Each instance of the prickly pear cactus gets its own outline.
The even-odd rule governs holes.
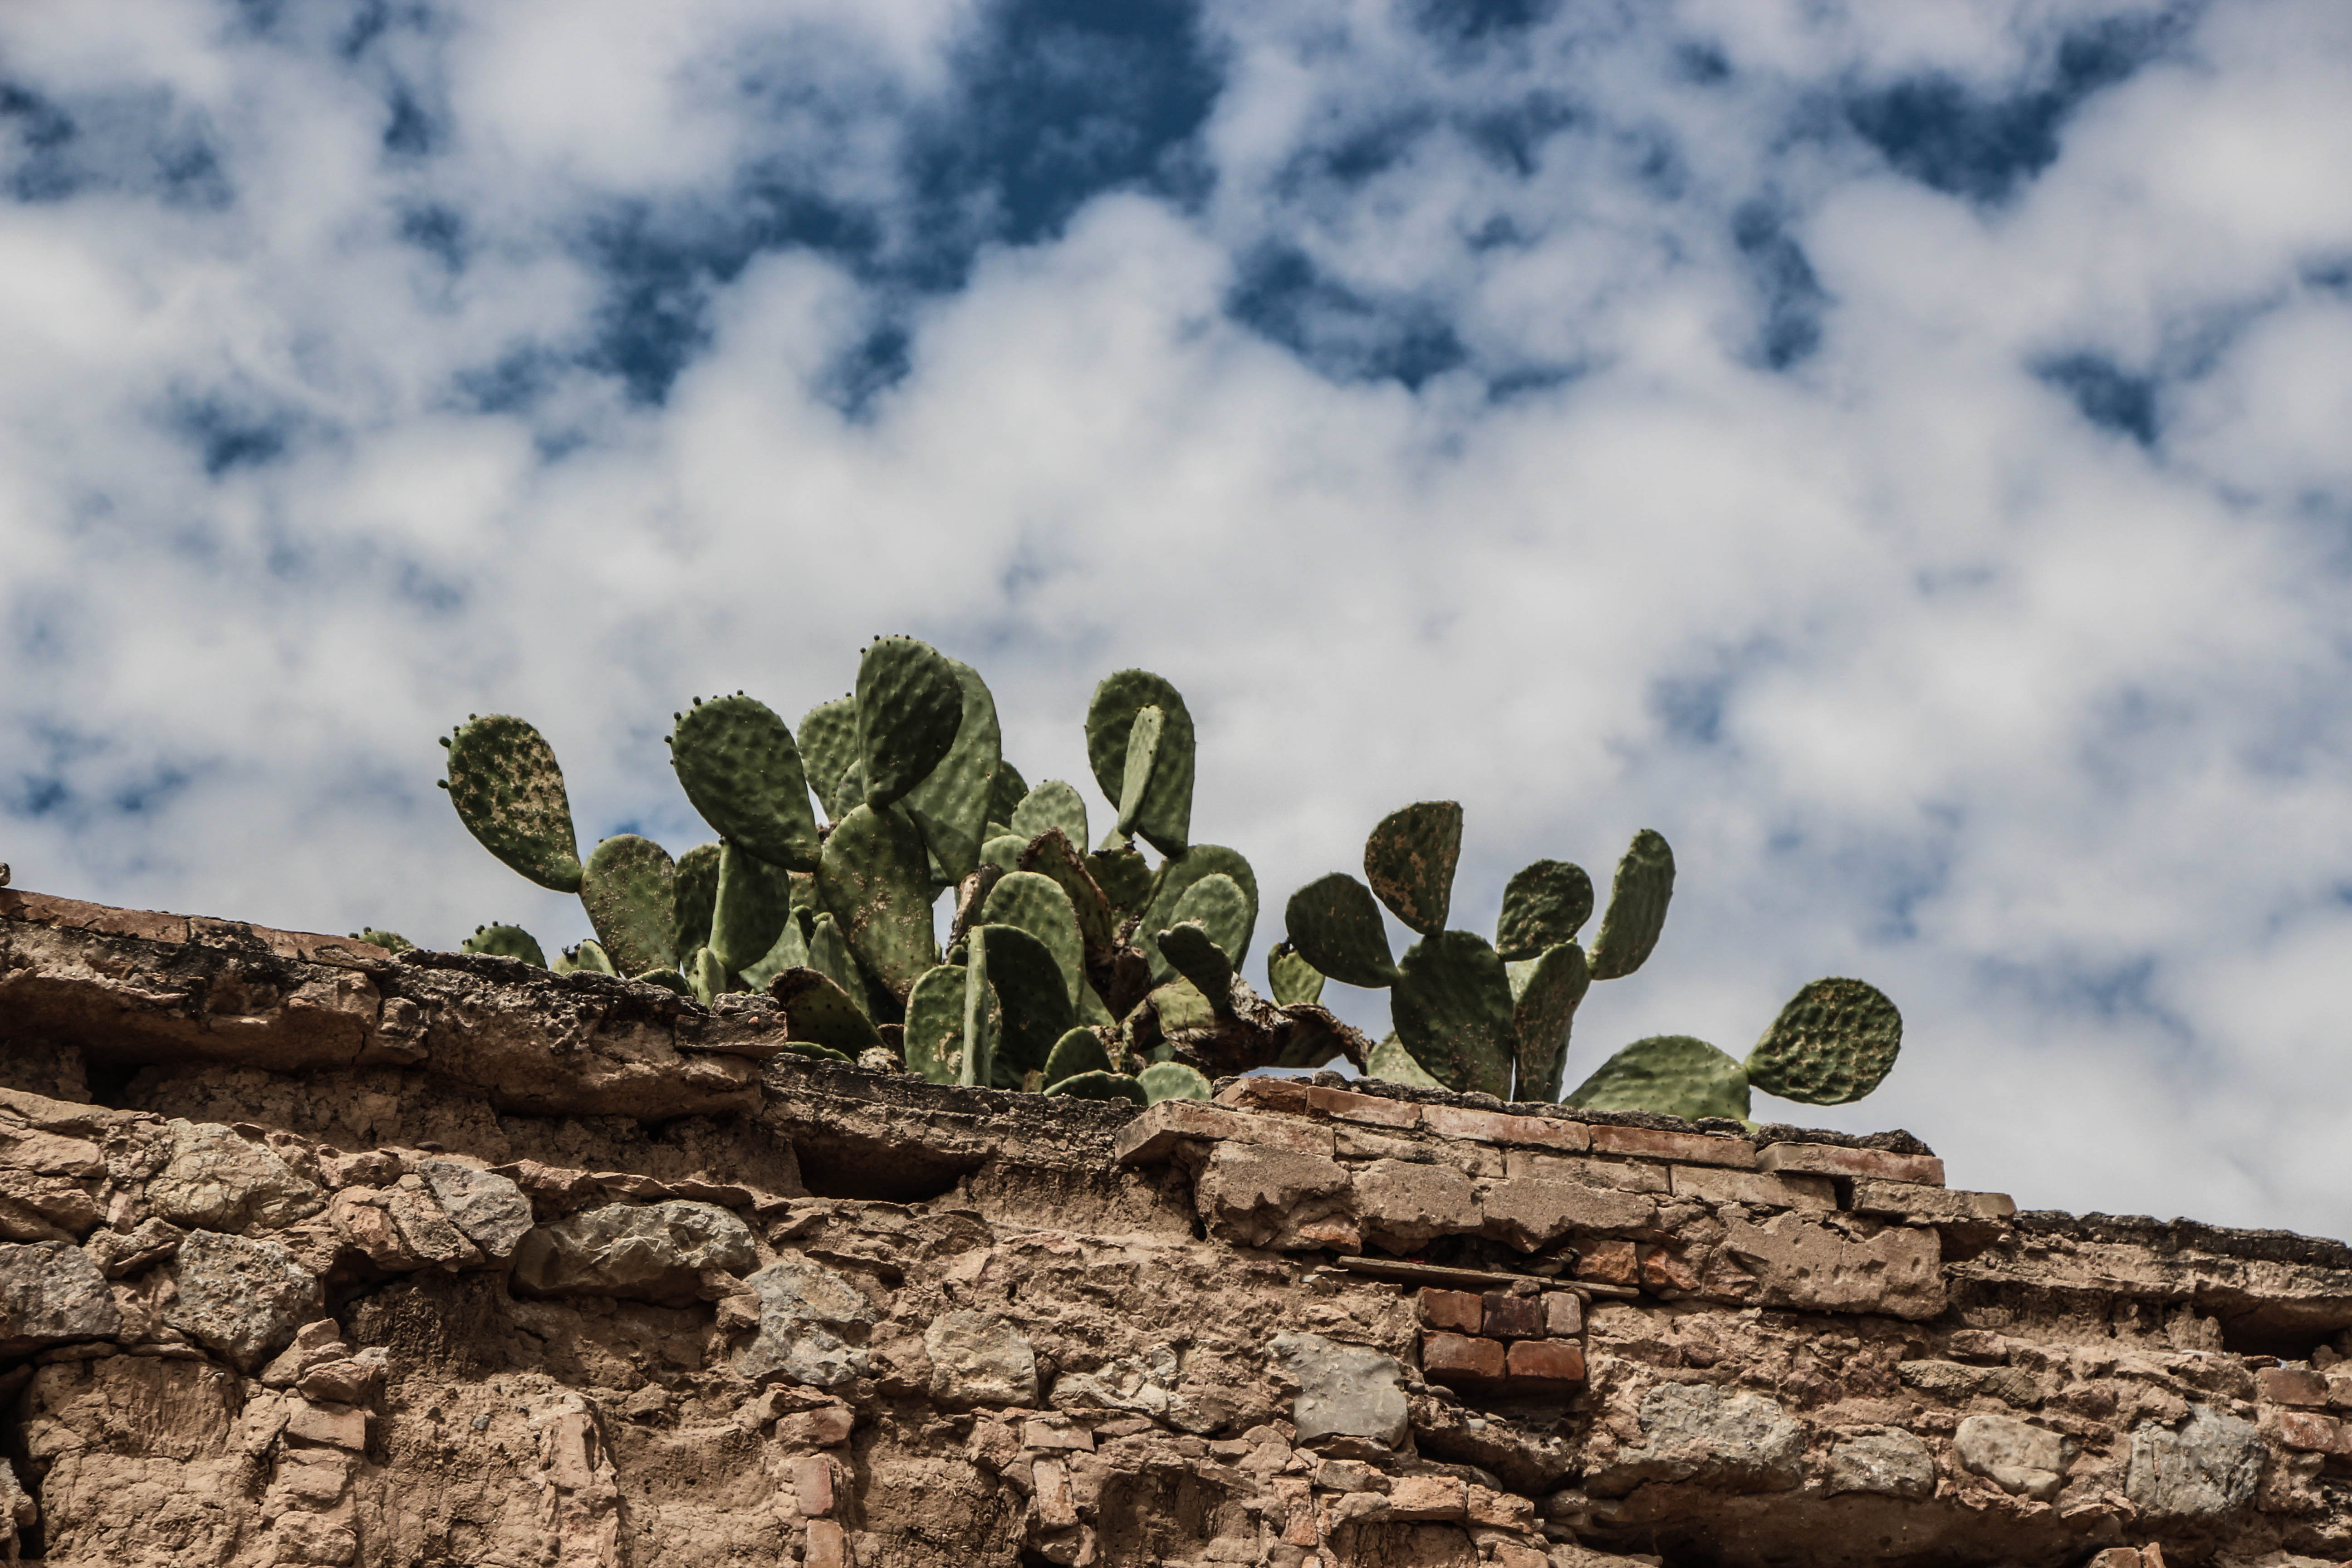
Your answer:
[[[1426,802],[1406,806],[1391,814],[1376,826],[1365,843],[1364,868],[1371,890],[1405,925],[1426,936],[1444,930],[1459,853],[1464,809],[1455,802]]]
[[[1180,856],[1188,848],[1195,769],[1195,738],[1192,720],[1178,690],[1162,678],[1139,668],[1115,672],[1097,685],[1086,721],[1089,762],[1098,785],[1108,800],[1121,802],[1137,715],[1146,707],[1158,708],[1161,717],[1153,759],[1133,820],[1134,830],[1167,856]]]
[[[826,837],[817,874],[818,890],[860,965],[902,1004],[914,982],[939,961],[931,911],[933,896],[921,835],[903,811],[864,805],[851,811]]]
[[[602,841],[592,853],[584,868],[579,893],[602,945],[619,972],[635,977],[655,970],[674,970],[677,960],[673,862],[660,846],[636,835],[621,835]]]
[[[981,918],[984,922],[1019,927],[1044,944],[1063,977],[1067,999],[1075,1016],[1087,987],[1085,952],[1076,910],[1061,886],[1049,877],[1034,872],[1015,870],[1002,877],[985,899]]]
[[[1188,920],[1167,931],[1157,933],[1157,946],[1174,969],[1200,993],[1215,1013],[1230,1013],[1234,970],[1230,959],[1200,921]]]
[[[415,950],[415,944],[397,932],[371,926],[351,935],[356,940],[372,943],[395,954]]]
[[[1875,987],[1856,979],[1823,978],[1808,984],[1788,1003],[1746,1061],[1748,1081],[1767,1093],[1809,1104],[1841,1104],[1860,1099],[1874,1090],[1892,1068],[1901,1047],[1902,1019],[1895,1004]]]
[[[1042,1092],[1058,1098],[1120,1100],[1142,1109],[1150,1103],[1147,1092],[1137,1079],[1126,1074],[1104,1070],[1074,1074],[1048,1084]]]
[[[1032,841],[1052,829],[1059,829],[1070,846],[1075,848],[1089,843],[1087,806],[1076,788],[1062,781],[1046,780],[1032,789],[1013,811],[1008,824],[1015,835]]]
[[[1537,958],[1509,964],[1515,996],[1512,1021],[1516,1044],[1514,1095],[1522,1100],[1556,1100],[1559,1091],[1574,1017],[1589,989],[1590,974],[1586,954],[1571,941],[1549,948]]]
[[[469,953],[483,953],[515,958],[543,968],[548,965],[541,945],[526,931],[511,924],[488,924],[476,928],[474,934],[461,942],[461,951]]]
[[[1566,1103],[1576,1108],[1601,1110],[1643,1110],[1696,1120],[1706,1116],[1747,1120],[1749,1101],[1748,1077],[1738,1062],[1713,1046],[1691,1037],[1665,1036],[1642,1039],[1620,1051],[1568,1097]]]
[[[1417,1063],[1451,1089],[1510,1098],[1515,1044],[1511,989],[1502,960],[1484,939],[1466,931],[1444,931],[1427,936],[1405,952],[1391,995],[1391,1018],[1397,1035]]]
[[[442,783],[465,826],[495,857],[537,884],[562,892],[579,892],[583,872],[562,773],[551,746],[534,727],[518,717],[496,714],[471,718],[447,739],[447,778]]]
[[[1004,1027],[995,1051],[994,1081],[999,1088],[1019,1089],[1026,1073],[1043,1070],[1054,1046],[1076,1022],[1060,969],[1045,944],[1017,926],[986,923],[972,928],[971,947],[986,952],[986,979],[1001,1005]]]
[[[1000,721],[992,696],[979,674],[969,666],[940,656],[958,683],[961,714],[954,739],[943,758],[905,795],[901,805],[921,832],[945,882],[958,881],[976,868],[987,833],[994,782],[1002,764]]]
[[[864,798],[864,784],[859,766],[857,708],[854,695],[846,695],[815,706],[803,715],[797,729],[797,742],[811,788],[824,807],[828,822],[837,821]]]
[[[1092,1072],[1109,1073],[1114,1070],[1113,1062],[1099,1036],[1092,1028],[1076,1027],[1065,1033],[1049,1054],[1044,1069],[1044,1080],[1049,1087],[1075,1075]]]
[[[863,1051],[882,1044],[875,1026],[850,995],[831,979],[812,969],[788,970],[772,983],[770,994],[786,1014],[788,1038],[824,1047],[854,1060]]]
[[[1271,949],[1267,960],[1268,981],[1276,1002],[1280,1005],[1312,1005],[1319,1003],[1326,977],[1298,953],[1287,939]]]
[[[1236,851],[1223,846],[1202,844],[1167,859],[1159,870],[1150,897],[1139,923],[1137,943],[1153,962],[1155,978],[1164,980],[1171,973],[1159,958],[1150,934],[1188,918],[1202,918],[1198,905],[1193,914],[1180,914],[1178,910],[1201,882],[1218,876],[1228,879],[1240,897],[1238,905],[1221,894],[1215,896],[1218,922],[1210,929],[1236,967],[1244,960],[1254,931],[1258,906],[1257,879],[1246,859]]]
[[[721,846],[715,842],[695,847],[677,858],[674,873],[674,909],[678,947],[685,953],[708,943],[719,887]]]
[[[1162,709],[1148,704],[1138,710],[1132,721],[1123,763],[1114,832],[1119,838],[1132,838],[1157,765],[1164,722]]]
[[[1581,868],[1565,861],[1548,859],[1535,861],[1513,875],[1506,888],[1496,930],[1496,948],[1507,962],[1535,959],[1549,949],[1573,941],[1592,912],[1595,894],[1590,877]]]
[[[745,852],[730,840],[723,845],[708,947],[727,972],[736,972],[758,963],[776,943],[792,911],[792,874],[777,865]],[[679,946],[688,947],[682,932]]]
[[[1422,1088],[1437,1089],[1445,1087],[1421,1068],[1392,1031],[1376,1046],[1368,1057],[1365,1076],[1390,1082]]]
[[[936,966],[919,980],[910,994],[904,1026],[903,1047],[907,1068],[934,1084],[951,1085],[960,1081],[963,1056],[967,969],[959,963]]]
[[[735,848],[791,871],[816,870],[816,815],[809,806],[808,779],[791,731],[767,704],[739,691],[733,696],[695,700],[678,718],[669,740],[670,763],[695,810]]]
[[[592,940],[585,940],[572,947],[562,950],[552,967],[555,973],[587,973],[617,977],[617,970],[601,944]]]
[[[1147,1066],[1136,1076],[1148,1103],[1155,1104],[1165,1100],[1179,1099],[1206,1101],[1213,1098],[1213,1089],[1208,1079],[1195,1069],[1181,1062],[1168,1061]]]
[[[865,803],[877,811],[900,800],[938,766],[952,749],[964,712],[964,693],[950,662],[926,644],[907,637],[878,637],[862,654],[856,689],[860,763],[864,770]]]
[[[1299,954],[1319,973],[1346,984],[1380,989],[1395,984],[1398,972],[1371,889],[1346,872],[1333,872],[1298,889],[1287,903],[1286,916],[1288,941]]]
[[[1591,975],[1596,981],[1619,978],[1637,971],[1656,946],[1665,918],[1674,883],[1675,865],[1671,848],[1661,835],[1646,827],[1638,833],[1617,868],[1606,914],[1590,953]]]

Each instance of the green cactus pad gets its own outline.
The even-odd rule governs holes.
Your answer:
[[[1172,969],[1192,984],[1218,1013],[1230,1012],[1234,968],[1224,951],[1200,921],[1187,921],[1155,935],[1155,946]]]
[[[724,843],[709,945],[720,963],[731,973],[759,963],[781,937],[792,910],[792,873],[761,858],[744,853],[730,840]]]
[[[1508,1097],[1515,1048],[1509,982],[1501,960],[1484,938],[1466,931],[1446,931],[1425,937],[1404,953],[1391,996],[1391,1018],[1397,1035],[1418,1064],[1451,1089]]]
[[[1008,823],[1013,832],[1032,841],[1049,830],[1058,828],[1073,847],[1088,843],[1087,811],[1083,798],[1076,788],[1066,782],[1047,780],[1030,791],[1015,808]]]
[[[490,715],[471,719],[454,731],[447,743],[446,787],[464,825],[495,857],[537,884],[557,891],[579,892],[583,872],[562,773],[551,746],[534,726],[511,715]]]
[[[1367,837],[1364,857],[1365,873],[1372,891],[1405,925],[1424,936],[1444,931],[1459,854],[1464,809],[1455,802],[1423,802],[1403,807],[1382,819]]]
[[[993,784],[1001,766],[1001,729],[993,697],[977,672],[956,659],[944,659],[958,683],[961,706],[960,725],[947,755],[906,795],[901,805],[921,832],[945,883],[956,882],[975,869],[986,835]]]
[[[1591,973],[1595,981],[1619,978],[1637,971],[1656,946],[1665,919],[1673,888],[1675,867],[1671,847],[1661,835],[1646,827],[1639,832],[1615,871],[1609,905],[1590,954]]]
[[[996,1047],[993,1078],[996,1088],[1019,1089],[1026,1073],[1043,1069],[1055,1042],[1074,1026],[1075,1018],[1060,969],[1046,946],[1025,931],[1010,925],[983,924],[973,927],[973,949],[985,952],[986,978],[1003,1010],[1003,1028]]]
[[[908,637],[879,637],[862,653],[856,690],[859,731],[859,760],[864,771],[866,804],[877,809],[898,802],[945,759],[954,745],[964,711],[964,691],[950,662],[928,645]]]
[[[692,994],[690,984],[676,968],[652,968],[628,977],[633,984],[649,984],[689,998]]]
[[[1136,1078],[1149,1103],[1155,1104],[1162,1100],[1176,1099],[1207,1101],[1213,1098],[1213,1089],[1209,1080],[1195,1069],[1181,1062],[1164,1061],[1147,1066]]]
[[[808,957],[807,967],[827,977],[863,1011],[867,1010],[866,981],[835,918],[829,911],[814,916],[803,935]]]
[[[675,870],[670,857],[656,844],[639,836],[625,834],[603,840],[591,854],[584,868],[579,894],[601,944],[619,972],[635,976],[646,971],[674,968],[677,959],[675,900]]]
[[[1287,941],[1319,973],[1343,984],[1370,988],[1390,987],[1399,973],[1374,896],[1362,882],[1344,872],[1333,872],[1297,890],[1285,910]]]
[[[1749,1107],[1748,1081],[1739,1063],[1712,1045],[1690,1037],[1664,1036],[1642,1039],[1618,1052],[1568,1097],[1565,1103],[1580,1109],[1624,1111],[1640,1110],[1696,1120],[1708,1116],[1747,1120]]]
[[[1595,893],[1589,875],[1580,867],[1567,861],[1538,860],[1516,872],[1506,886],[1496,931],[1496,949],[1507,961],[1531,960],[1556,946],[1572,942],[1591,915]]]
[[[1258,886],[1252,867],[1240,853],[1223,846],[1202,844],[1166,859],[1157,874],[1151,896],[1139,924],[1138,944],[1149,954],[1154,952],[1148,934],[1171,926],[1185,917],[1177,912],[1186,896],[1203,879],[1220,874],[1231,879],[1244,897],[1245,910],[1235,930],[1228,910],[1223,916],[1228,924],[1211,928],[1222,946],[1231,941],[1227,954],[1237,967],[1245,960],[1259,906]],[[1155,975],[1162,974],[1155,957]]]
[[[954,1056],[961,1085],[994,1088],[997,1081],[996,1054],[1002,1039],[1004,1022],[1001,1000],[988,978],[989,952],[984,939],[968,940],[969,961],[964,969],[965,978],[957,1047]]]
[[[584,940],[573,947],[563,951],[553,966],[556,973],[587,973],[615,976],[618,973],[603,946],[593,940]]]
[[[674,908],[679,951],[686,952],[709,942],[719,883],[721,844],[714,842],[694,847],[677,858],[674,874]]]
[[[1044,1070],[1044,1080],[1049,1088],[1066,1079],[1080,1073],[1098,1072],[1108,1074],[1114,1070],[1111,1059],[1098,1035],[1089,1027],[1074,1027],[1061,1036],[1049,1054]]]
[[[1445,1087],[1422,1068],[1414,1060],[1395,1034],[1391,1031],[1368,1054],[1365,1077],[1384,1081],[1420,1088],[1439,1089]]]
[[[852,952],[873,978],[902,1004],[916,979],[939,962],[931,910],[933,897],[922,837],[903,811],[869,805],[853,810],[827,834],[817,875],[820,896],[838,922]]]
[[[909,995],[904,1025],[903,1044],[905,1064],[910,1071],[935,1084],[950,1085],[960,1082],[964,1035],[964,1013],[967,970],[963,965],[935,966],[917,982]]]
[[[1001,762],[992,784],[988,818],[990,822],[1006,825],[1005,831],[1011,831],[1010,823],[1020,804],[1031,791],[1020,770],[1008,760]]]
[[[980,847],[980,864],[992,867],[1008,874],[1021,869],[1021,857],[1029,852],[1029,841],[1015,832],[999,835]]]
[[[812,708],[802,719],[796,731],[805,774],[814,792],[825,809],[828,821],[836,821],[863,798],[863,783],[858,765],[857,709],[855,697],[846,695]]]
[[[1083,857],[1086,868],[1110,904],[1116,917],[1122,919],[1143,912],[1152,898],[1154,873],[1143,856],[1130,847],[1095,850]]]
[[[1089,763],[1099,788],[1109,801],[1120,801],[1135,715],[1147,705],[1159,708],[1162,716],[1162,727],[1149,783],[1134,821],[1134,828],[1166,856],[1180,856],[1188,848],[1195,767],[1195,737],[1192,719],[1176,688],[1159,676],[1136,668],[1108,675],[1097,688],[1086,721]]]
[[[1113,947],[1118,919],[1105,895],[1088,873],[1083,858],[1057,828],[1048,828],[1030,842],[1018,858],[1016,868],[1047,877],[1057,884],[1070,902],[1076,919],[1080,938],[1087,952],[1108,957]]]
[[[1115,831],[1123,837],[1132,837],[1145,804],[1150,784],[1158,761],[1161,737],[1165,727],[1163,711],[1158,706],[1149,704],[1138,710],[1132,721],[1124,759],[1115,819]]]
[[[1880,1084],[1895,1064],[1901,1044],[1902,1020],[1895,1003],[1874,986],[1856,979],[1825,978],[1808,983],[1786,1005],[1747,1060],[1746,1072],[1754,1087],[1783,1099],[1821,1105],[1847,1103],[1867,1095]]]
[[[862,1051],[881,1045],[880,1036],[853,996],[829,977],[810,968],[786,970],[771,984],[770,994],[786,1014],[788,1039],[822,1046],[854,1060]]]
[[[729,973],[725,966],[708,946],[693,949],[682,966],[694,999],[706,1006],[729,991]]]
[[[369,942],[395,954],[415,950],[415,944],[398,932],[377,928],[368,927],[353,934],[354,940]]]
[[[1216,1021],[1216,1013],[1205,995],[1188,980],[1179,978],[1152,989],[1143,1003],[1152,1010],[1162,1036],[1173,1035],[1182,1031],[1212,1028]]]
[[[515,925],[495,923],[478,927],[474,934],[461,942],[461,951],[469,953],[491,954],[513,958],[544,968],[547,963],[541,945],[526,931]]]
[[[812,871],[817,861],[818,836],[802,756],[784,721],[763,703],[740,693],[692,704],[678,717],[670,742],[673,768],[690,803],[708,823],[736,847],[775,867]]]
[[[1512,976],[1514,996],[1513,1026],[1516,1042],[1514,1097],[1522,1100],[1551,1100],[1559,1096],[1575,1014],[1588,989],[1591,976],[1585,953],[1570,941],[1554,946],[1536,959],[1510,966],[1525,972]]]
[[[1281,1005],[1309,1005],[1319,1003],[1326,977],[1310,963],[1286,940],[1271,949],[1267,960],[1268,981],[1275,1001]]]
[[[739,973],[743,989],[757,993],[765,993],[776,975],[790,968],[812,966],[805,934],[797,916],[786,919],[775,941],[762,957]]]
[[[1140,1108],[1150,1104],[1148,1093],[1137,1078],[1108,1069],[1074,1074],[1048,1084],[1044,1093],[1064,1098],[1129,1101]]]
[[[984,900],[980,919],[983,923],[1017,926],[1040,941],[1051,953],[1064,979],[1067,998],[1075,1013],[1086,984],[1085,946],[1074,906],[1061,886],[1052,878],[1034,872],[1015,870],[1002,877]]]

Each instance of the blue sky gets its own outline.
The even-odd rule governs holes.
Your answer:
[[[700,839],[658,740],[686,698],[745,687],[791,716],[847,687],[864,637],[910,631],[982,668],[1027,775],[1085,780],[1079,716],[1100,674],[1139,663],[1185,690],[1202,733],[1197,831],[1249,852],[1271,897],[1358,858],[1364,829],[1406,800],[1457,797],[1468,810],[1461,919],[1485,926],[1511,868],[1552,855],[1603,871],[1641,826],[1674,841],[1683,880],[1658,956],[1587,1004],[1570,1074],[1643,1033],[1694,1032],[1739,1053],[1804,979],[1858,973],[1903,1005],[1907,1053],[1878,1096],[1809,1120],[1919,1131],[1967,1182],[2039,1204],[2352,1233],[2352,22],[2336,4],[1371,3],[526,3],[478,5],[25,1],[0,24],[0,856],[37,889],[331,931],[384,922],[445,944],[489,918],[572,939],[577,906],[526,887],[468,841],[436,790],[437,735],[467,711],[524,712],[558,745],[584,831]]]

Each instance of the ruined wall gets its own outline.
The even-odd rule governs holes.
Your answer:
[[[1132,1108],[961,1089],[780,1055],[781,1017],[756,1005],[708,1013],[666,993],[490,959],[386,954],[353,942],[0,892],[0,1552],[69,1564],[602,1565],[1040,1563],[1685,1564],[2312,1563],[2352,1556],[2352,1248],[2284,1235],[2039,1213],[1944,1185],[1941,1163],[1918,1142],[1570,1112],[1318,1079],[1228,1082],[1215,1103]]]

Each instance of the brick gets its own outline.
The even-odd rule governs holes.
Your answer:
[[[2298,1410],[2282,1409],[2275,1415],[2280,1440],[2289,1447],[2335,1456],[2352,1456],[2352,1429],[2336,1418]]]
[[[1590,1244],[1583,1248],[1577,1266],[1577,1278],[1584,1279],[1623,1286],[1635,1286],[1640,1283],[1636,1246],[1631,1241],[1601,1241]]]
[[[1753,1169],[1757,1163],[1756,1146],[1750,1140],[1704,1134],[1690,1134],[1636,1127],[1601,1124],[1590,1127],[1591,1149],[1594,1153],[1616,1153],[1654,1160],[1747,1169]]]
[[[1763,1146],[1758,1152],[1759,1170],[1837,1177],[1886,1180],[1937,1186],[1944,1185],[1944,1163],[1937,1156],[1903,1154],[1837,1145],[1801,1143],[1779,1143]]]
[[[1353,1179],[1357,1224],[1365,1237],[1400,1254],[1410,1255],[1439,1237],[1476,1232],[1481,1226],[1481,1215],[1475,1189],[1467,1175],[1451,1166],[1379,1161],[1363,1169]]]
[[[1699,1283],[1698,1273],[1677,1247],[1658,1247],[1644,1252],[1640,1259],[1641,1278],[1643,1288],[1655,1291],[1685,1294],[1696,1292]]]
[[[1420,1476],[1397,1479],[1388,1497],[1390,1519],[1423,1521],[1461,1520],[1465,1517],[1467,1507],[1466,1485],[1462,1479],[1450,1476]]]
[[[2352,1410],[2352,1376],[2336,1375],[2326,1378],[2328,1392],[2328,1404],[2331,1408],[2341,1410]]]
[[[1479,1331],[1483,1319],[1483,1304],[1479,1295],[1470,1292],[1424,1287],[1419,1293],[1421,1318],[1425,1328],[1475,1335]]]
[[[1497,1143],[1528,1145],[1580,1153],[1590,1147],[1590,1133],[1585,1124],[1544,1117],[1517,1115],[1441,1105],[1421,1106],[1423,1124],[1432,1131],[1444,1137],[1471,1139]]]
[[[366,1445],[367,1412],[349,1405],[315,1404],[305,1402],[297,1403],[285,1427],[286,1436],[298,1442],[356,1451],[363,1450]]]
[[[1801,1174],[1779,1174],[1679,1164],[1669,1168],[1673,1195],[1718,1203],[1734,1202],[1769,1207],[1833,1209],[1837,1206],[1835,1184],[1829,1177]]]
[[[1423,1334],[1421,1348],[1423,1376],[1427,1381],[1450,1385],[1461,1384],[1482,1385],[1500,1379],[1505,1371],[1505,1352],[1500,1341],[1448,1332],[1433,1332]]]
[[[830,1462],[821,1456],[803,1456],[790,1463],[795,1505],[802,1517],[814,1519],[827,1517],[832,1513],[835,1503],[833,1476]]]
[[[1090,1429],[1065,1415],[1056,1415],[1026,1419],[1023,1422],[1021,1441],[1024,1448],[1038,1451],[1094,1451],[1095,1440]]]
[[[1583,1325],[1582,1300],[1572,1290],[1551,1290],[1543,1293],[1546,1319],[1546,1335],[1557,1338],[1573,1336],[1581,1332]]]
[[[812,1520],[807,1525],[803,1568],[854,1568],[850,1555],[845,1531],[840,1524],[829,1519]]]
[[[2263,1400],[2284,1405],[2322,1407],[2328,1404],[2328,1380],[2315,1372],[2281,1367],[2270,1367],[2258,1370],[2256,1377]]]
[[[1530,1499],[1474,1484],[1468,1486],[1466,1495],[1466,1515],[1470,1524],[1533,1534],[1536,1528],[1534,1501]]]
[[[1343,1159],[1393,1159],[1433,1163],[1433,1152],[1429,1146],[1413,1139],[1372,1131],[1358,1127],[1342,1124],[1332,1128],[1337,1156]]]
[[[1951,1190],[1912,1184],[1856,1180],[1852,1208],[1857,1213],[1906,1215],[1948,1222],[2003,1220],[2014,1215],[2017,1207],[2007,1194]]]
[[[855,1413],[846,1405],[824,1405],[814,1409],[788,1415],[779,1419],[776,1429],[779,1441],[793,1447],[835,1447],[848,1442],[854,1431]]]
[[[1544,1314],[1540,1299],[1534,1295],[1519,1295],[1506,1291],[1487,1292],[1482,1298],[1482,1333],[1488,1338],[1511,1339],[1541,1338],[1544,1333]]]
[[[1528,1180],[1507,1180],[1489,1184],[1481,1195],[1481,1234],[1528,1252],[1540,1250],[1573,1231],[1617,1231],[1643,1229],[1655,1224],[1656,1204],[1647,1196],[1580,1184]]]
[[[1423,1124],[1423,1108],[1415,1103],[1311,1085],[1307,1088],[1307,1103],[1311,1110],[1341,1121],[1390,1128],[1412,1128]]]
[[[1039,1459],[1033,1468],[1034,1498],[1039,1522],[1049,1529],[1067,1529],[1078,1523],[1068,1470],[1061,1460]]]
[[[1635,1193],[1663,1194],[1669,1189],[1665,1166],[1626,1160],[1579,1158],[1515,1149],[1506,1152],[1506,1173],[1512,1178],[1576,1182],[1585,1185]]]
[[[1184,1142],[1228,1141],[1265,1145],[1330,1156],[1335,1146],[1329,1128],[1276,1116],[1241,1113],[1223,1107],[1186,1100],[1162,1100],[1134,1118],[1122,1128],[1114,1145],[1114,1158],[1121,1164],[1139,1165],[1163,1163]]]
[[[1512,1342],[1506,1352],[1506,1372],[1509,1381],[1558,1384],[1583,1383],[1586,1373],[1582,1348],[1576,1341],[1566,1339],[1530,1339]]]
[[[1216,1093],[1213,1103],[1232,1109],[1304,1115],[1307,1110],[1309,1085],[1297,1079],[1250,1074],[1237,1079]]]

